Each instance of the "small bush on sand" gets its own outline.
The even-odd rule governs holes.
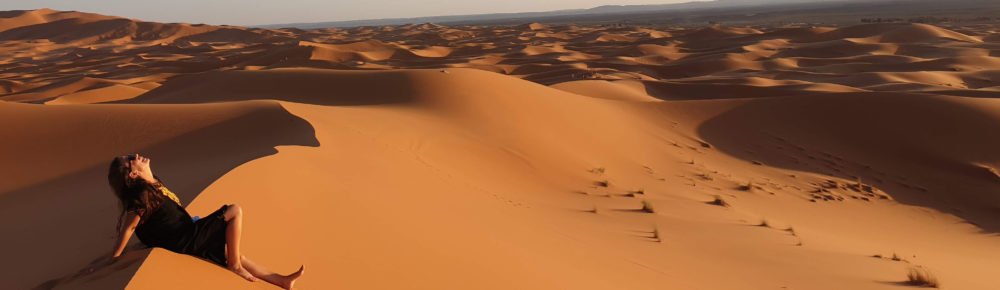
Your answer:
[[[643,200],[642,203],[642,207],[640,210],[640,211],[648,213],[655,213],[655,211],[651,202],[647,200]]]
[[[730,206],[721,196],[717,195],[715,195],[714,199],[711,201],[707,202],[707,204],[725,207],[729,207]]]
[[[918,286],[926,287],[939,288],[940,284],[936,278],[925,268],[918,266],[910,267],[907,276],[908,280],[907,283],[911,285]]]

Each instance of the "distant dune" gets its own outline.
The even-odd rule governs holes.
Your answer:
[[[239,203],[245,210],[244,254],[282,273],[304,263],[309,270],[297,286],[306,289],[903,289],[923,284],[906,277],[911,270],[933,277],[942,289],[1000,289],[994,273],[1000,266],[1000,100],[1000,27],[990,23],[708,26],[572,25],[524,21],[515,25],[459,25],[421,24],[304,30],[158,23],[78,12],[0,11],[0,95],[0,234],[1,280],[5,289],[271,289],[262,282],[251,284],[213,264],[136,243],[124,260],[89,274],[84,269],[111,249],[118,208],[104,178],[111,156],[139,151],[153,160],[153,167],[193,214],[204,216],[224,204]]]

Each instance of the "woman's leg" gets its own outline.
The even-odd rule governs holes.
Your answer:
[[[282,275],[274,273],[262,266],[258,265],[244,256],[240,258],[243,266],[254,276],[274,285],[275,285],[284,289],[292,289],[296,280],[304,273],[304,267],[301,267],[297,272],[287,275]]]
[[[250,281],[256,281],[255,277],[244,269],[241,259],[239,248],[242,226],[242,208],[235,204],[230,204],[224,214],[224,217],[227,222],[226,236],[227,262],[229,269],[238,275]]]

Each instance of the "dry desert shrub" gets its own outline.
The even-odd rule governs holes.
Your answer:
[[[655,213],[655,211],[651,202],[647,200],[643,200],[642,203],[642,207],[640,210],[640,211],[648,213]]]
[[[935,288],[939,288],[940,284],[934,275],[932,274],[926,268],[919,266],[910,267],[907,275],[907,283],[911,285],[918,286]]]
[[[723,199],[722,198],[721,196],[717,195],[715,195],[714,199],[711,201],[707,202],[707,204],[725,207],[729,207],[731,205]]]

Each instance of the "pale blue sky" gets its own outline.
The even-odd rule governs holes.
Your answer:
[[[528,12],[595,7],[602,5],[656,4],[686,2],[690,0],[485,0],[370,0],[356,1],[334,0],[273,0],[269,1],[255,0],[166,0],[162,1],[142,0],[0,0],[0,10],[23,10],[45,8],[60,10],[73,10],[133,18],[150,21],[243,25],[253,25],[300,22],[313,22],[386,18],[514,12]]]

